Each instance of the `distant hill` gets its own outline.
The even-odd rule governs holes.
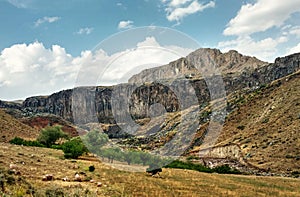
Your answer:
[[[39,132],[39,130],[31,127],[25,124],[8,114],[4,111],[1,108],[0,110],[0,134],[1,138],[0,141],[5,142],[6,142],[15,137],[20,137],[26,139],[34,139],[38,136]]]

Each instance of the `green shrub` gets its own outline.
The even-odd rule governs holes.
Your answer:
[[[152,159],[152,155],[146,152],[140,152],[139,155],[141,162],[144,166],[148,164],[150,163],[148,162]]]
[[[64,153],[64,157],[67,159],[72,158],[72,159],[76,159],[80,156],[84,154],[87,150],[85,146],[79,137],[75,138],[74,138],[66,142],[62,145],[62,149]]]
[[[102,158],[107,158],[110,163],[113,163],[114,160],[117,160],[122,161],[124,158],[124,153],[122,153],[121,149],[117,147],[112,147],[114,148],[104,148],[100,149],[99,154]]]
[[[56,141],[61,138],[68,138],[67,134],[62,131],[61,126],[55,126],[51,127],[47,127],[43,129],[42,130],[37,140],[39,143],[43,144],[47,147],[50,147],[55,144]]]
[[[16,137],[11,140],[9,142],[12,144],[27,146],[43,147],[45,146],[37,141],[28,141],[18,137]]]
[[[127,163],[129,165],[133,163],[137,164],[142,163],[141,158],[140,160],[140,155],[141,153],[137,151],[127,151],[123,153],[124,155],[124,159]]]
[[[107,143],[109,139],[107,135],[104,133],[100,131],[96,130],[92,130],[82,137],[82,140],[86,146],[92,153],[99,154],[99,150]]]
[[[221,174],[241,174],[241,172],[236,169],[231,168],[229,165],[224,165],[213,168],[211,168],[204,166],[200,164],[196,164],[189,162],[185,162],[177,160],[176,160],[165,166],[167,168],[173,168],[186,169],[198,171],[200,172],[213,173],[213,172]]]
[[[200,164],[194,164],[190,162],[185,162],[177,160],[174,161],[164,167],[169,168],[173,168],[186,169],[195,170],[197,171],[210,173],[213,172],[212,169],[211,169]]]
[[[214,172],[221,174],[241,174],[240,171],[239,171],[236,169],[232,169],[229,165],[225,164],[225,165],[218,166],[212,169]]]
[[[19,145],[24,145],[24,142],[25,140],[21,138],[17,137],[13,138],[13,139],[9,141],[9,143]]]
[[[63,145],[52,145],[51,148],[53,149],[62,150],[63,149]]]
[[[194,160],[198,160],[199,158],[199,157],[192,155],[190,156],[188,156],[187,159],[189,161]]]
[[[89,166],[89,172],[94,172],[95,168],[93,165],[91,166]]]

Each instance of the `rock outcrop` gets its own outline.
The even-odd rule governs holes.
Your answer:
[[[163,79],[176,79],[184,77],[189,78],[198,78],[202,74],[199,71],[199,67],[205,67],[209,70],[202,71],[210,73],[211,68],[208,66],[215,66],[218,70],[220,74],[239,73],[246,70],[252,70],[266,65],[269,63],[261,61],[254,57],[244,56],[236,51],[232,50],[226,53],[221,53],[221,51],[217,49],[206,49],[202,48],[195,51],[190,54],[185,58],[181,58],[166,65],[145,70],[133,76],[129,79],[129,83],[139,83],[155,81]]]

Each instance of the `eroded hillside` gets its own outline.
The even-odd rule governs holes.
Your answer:
[[[273,82],[273,83],[261,89],[242,97],[236,110],[229,114],[224,125],[222,133],[218,140],[220,144],[236,144],[240,146],[245,159],[255,165],[266,170],[288,173],[292,171],[297,171],[300,167],[300,134],[299,130],[300,126],[300,72],[292,75]]]

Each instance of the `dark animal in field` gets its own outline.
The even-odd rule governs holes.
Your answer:
[[[160,172],[162,172],[162,168],[159,168],[155,169],[148,169],[145,171],[153,176],[157,174],[159,175]]]

